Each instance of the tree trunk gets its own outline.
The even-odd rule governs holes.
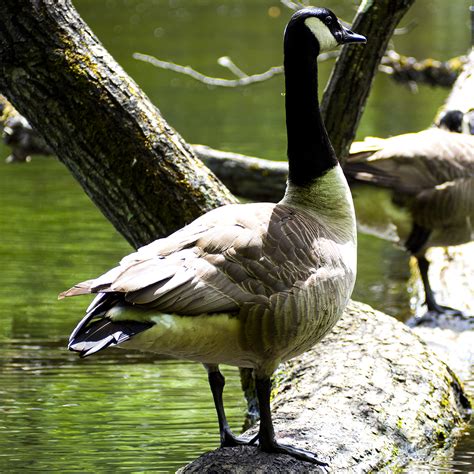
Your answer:
[[[363,0],[352,26],[354,31],[367,37],[368,41],[365,48],[344,48],[339,56],[324,94],[321,106],[323,115],[328,133],[339,160],[343,164],[355,135],[368,97],[373,79],[395,28],[403,16],[414,2],[414,0]]]
[[[440,114],[449,110],[459,110],[465,113],[474,110],[474,49],[471,49],[466,63],[461,73],[457,79],[448,98],[438,114],[437,120],[438,122]]]
[[[0,5],[0,89],[41,134],[58,157],[70,170],[89,196],[124,237],[136,247],[176,230],[212,208],[235,201],[233,196],[195,156],[176,131],[167,124],[157,109],[135,83],[111,57],[72,6],[69,0],[1,0]]]
[[[278,202],[283,196],[285,191],[288,172],[288,166],[287,162],[270,161],[261,158],[251,157],[235,153],[218,150],[202,145],[191,145],[198,158],[216,174],[229,189],[233,193],[238,196],[255,201]]]

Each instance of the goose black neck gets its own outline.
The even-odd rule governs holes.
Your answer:
[[[319,53],[319,44],[307,27],[303,26],[286,32],[284,47],[284,61],[286,92],[285,97],[289,171],[289,183],[298,186],[308,186],[317,178],[324,174],[338,163],[323,122],[319,106],[318,95],[318,78],[317,57]]]

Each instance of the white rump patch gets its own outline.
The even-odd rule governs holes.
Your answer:
[[[329,51],[335,49],[338,45],[337,41],[327,26],[319,19],[315,17],[310,17],[305,20],[306,26],[310,29],[317,39],[320,45],[320,53],[322,52]]]

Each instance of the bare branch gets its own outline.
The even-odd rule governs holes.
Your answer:
[[[189,66],[184,66],[171,62],[161,60],[150,55],[139,53],[134,53],[133,57],[138,60],[152,64],[153,66],[187,75],[198,81],[211,86],[228,87],[236,87],[245,86],[265,81],[279,75],[283,74],[283,66],[275,66],[262,73],[252,75],[248,75],[235,65],[231,59],[227,57],[222,61],[223,58],[219,58],[218,63],[222,66],[226,67],[238,77],[238,79],[227,79],[208,76],[196,70]],[[338,52],[330,52],[319,55],[319,60],[323,61],[337,57]]]
[[[412,91],[416,92],[418,84],[427,84],[432,86],[451,87],[455,81],[466,62],[466,56],[456,57],[444,62],[429,58],[422,60],[401,55],[393,50],[388,50],[382,59],[378,69],[382,73],[389,75],[396,81],[408,85]],[[140,53],[134,53],[134,58],[151,64],[156,67],[187,75],[198,81],[211,86],[232,88],[246,86],[268,80],[283,73],[283,66],[273,67],[263,73],[248,75],[234,63],[230,57],[225,56],[218,59],[218,64],[226,68],[235,75],[238,79],[227,79],[208,76],[188,66],[184,66],[171,62],[161,60],[152,56]],[[337,57],[339,53],[335,51],[319,55],[318,61],[322,62]]]
[[[248,77],[248,74],[247,74],[240,69],[232,60],[229,56],[224,56],[219,58],[217,62],[220,66],[225,67],[232,73],[239,78],[243,78]]]
[[[184,66],[170,62],[160,60],[152,56],[140,53],[134,53],[133,57],[138,60],[147,62],[157,67],[168,70],[187,75],[207,85],[225,87],[234,87],[245,86],[253,83],[265,81],[275,76],[283,74],[283,67],[281,66],[273,67],[263,73],[254,75],[241,77],[237,79],[226,79],[207,76],[195,70],[189,66]]]

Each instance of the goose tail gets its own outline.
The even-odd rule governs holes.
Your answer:
[[[71,336],[68,346],[69,350],[79,353],[80,357],[84,358],[100,351],[108,347],[120,344],[126,341],[135,335],[148,329],[154,324],[152,323],[133,321],[123,321],[115,322],[107,318],[102,318],[91,323],[79,329],[73,337]]]
[[[84,358],[100,351],[108,347],[120,344],[128,340],[135,335],[150,328],[155,323],[129,320],[123,320],[115,321],[107,317],[107,313],[111,308],[120,303],[120,297],[115,294],[99,293],[89,307],[86,314],[73,331],[69,339],[68,349],[79,353],[80,357]]]

